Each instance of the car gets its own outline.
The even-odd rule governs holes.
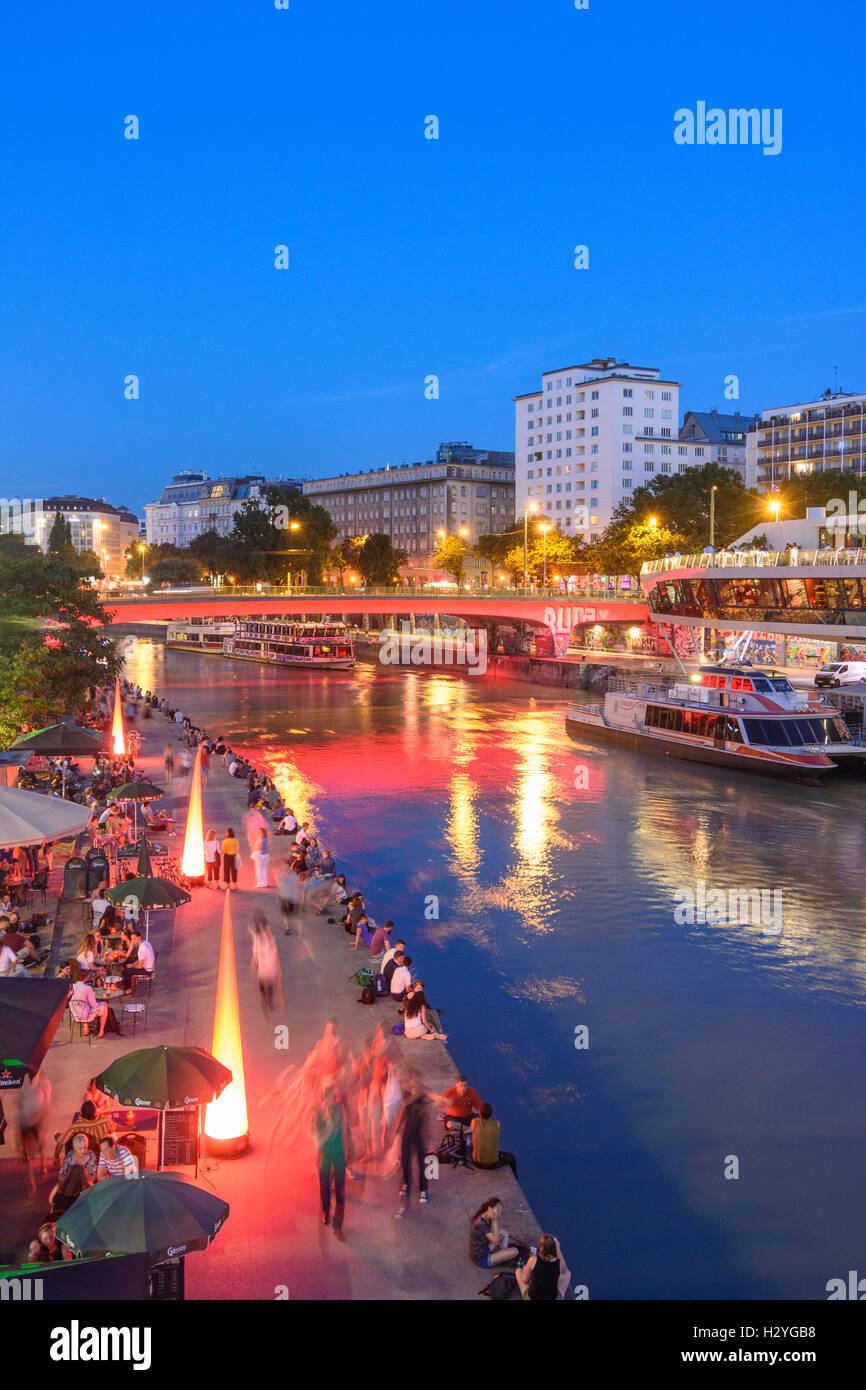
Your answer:
[[[817,688],[836,687],[845,685],[862,684],[866,685],[866,662],[848,661],[849,662],[829,663],[818,670],[814,678],[814,683]]]

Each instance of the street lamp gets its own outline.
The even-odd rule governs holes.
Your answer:
[[[654,516],[649,516],[648,521],[649,527],[654,530],[657,528],[657,518]]]
[[[774,514],[774,520],[778,522],[781,503],[777,501],[773,501],[769,503],[769,508]]]
[[[718,486],[712,485],[710,493],[710,546],[714,548],[714,517],[715,495],[718,490]]]
[[[547,584],[546,555],[546,543],[547,533],[553,528],[548,524],[541,524],[540,527],[543,537],[543,587],[546,588]]]
[[[142,557],[142,581],[144,580],[145,564],[145,555],[147,547],[145,543],[140,543],[138,547]]]
[[[527,504],[524,509],[524,529],[523,552],[523,589],[528,588],[527,571],[527,544],[528,522],[528,516],[530,512],[535,513],[538,509],[538,504],[534,502]]]
[[[289,529],[294,532],[301,529],[301,523],[293,519],[289,524]],[[287,570],[287,589],[291,589],[291,572],[290,567]]]

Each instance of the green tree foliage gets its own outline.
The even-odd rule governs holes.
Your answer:
[[[170,556],[159,560],[149,567],[148,575],[152,588],[167,584],[174,585],[190,583],[200,583],[205,579],[206,567],[193,554],[183,552],[176,556]]]
[[[433,557],[433,564],[452,576],[455,582],[459,585],[462,580],[469,551],[463,540],[459,536],[451,535],[441,539]]]
[[[145,574],[149,575],[153,566],[162,560],[182,556],[188,553],[171,543],[153,544],[148,547],[145,556]],[[131,579],[140,579],[142,570],[142,558],[137,542],[126,553],[125,576]]]
[[[31,547],[0,547],[0,602],[9,622],[0,630],[0,740],[6,747],[25,726],[36,727],[79,709],[84,702],[88,686],[112,681],[121,667],[113,643],[98,630],[109,618],[95,588],[77,566],[56,553],[43,554]]]
[[[288,574],[295,580],[302,572],[310,586],[322,583],[323,570],[328,563],[331,544],[338,536],[338,529],[325,508],[314,504],[297,489],[275,484],[267,489],[262,503],[257,499],[249,499],[235,518],[226,570],[245,582],[266,581],[277,584],[284,583]]]
[[[72,562],[76,553],[72,541],[71,525],[58,510],[55,514],[49,535],[47,546],[48,554]]]
[[[643,563],[676,552],[684,553],[690,548],[684,536],[658,524],[654,527],[647,521],[634,521],[629,525],[611,524],[595,544],[586,548],[583,562],[589,571],[611,575],[630,575],[638,578]]]
[[[357,567],[365,583],[371,585],[390,585],[399,582],[399,568],[406,558],[406,551],[395,549],[389,536],[379,533],[375,533],[364,538],[357,551]]]

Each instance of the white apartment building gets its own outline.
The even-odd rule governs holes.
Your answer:
[[[704,444],[679,439],[679,382],[661,378],[657,368],[637,367],[611,357],[543,373],[541,389],[515,398],[516,518],[521,519],[527,506],[536,503],[537,510],[565,534],[580,535],[589,541],[597,539],[617,506],[635,490],[659,476],[712,461],[713,451]]]
[[[182,470],[167,484],[158,500],[145,505],[147,544],[172,544],[185,549],[196,536],[212,530],[226,536],[233,530],[235,517],[249,500],[260,501],[272,482],[301,490],[301,482],[279,478],[269,480],[263,475],[245,475],[241,477],[220,476],[215,480],[203,471]]]
[[[828,389],[817,399],[804,403],[765,410],[747,436],[746,486],[769,492],[793,475],[811,474],[817,472],[845,472],[863,474],[866,463],[866,395]]]
[[[101,499],[86,498],[75,495],[62,495],[42,499],[24,498],[0,498],[0,534],[15,533],[22,535],[29,544],[37,544],[43,552],[47,551],[50,533],[56,514],[61,513],[70,526],[72,543],[77,553],[91,551],[96,554],[106,575],[112,579],[124,576],[127,550],[139,543],[139,523],[135,515],[125,506],[116,507]]]

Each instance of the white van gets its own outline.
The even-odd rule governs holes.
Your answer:
[[[824,666],[815,674],[814,683],[816,687],[835,687],[861,683],[866,684],[866,662],[845,662],[841,663],[831,663]]]

